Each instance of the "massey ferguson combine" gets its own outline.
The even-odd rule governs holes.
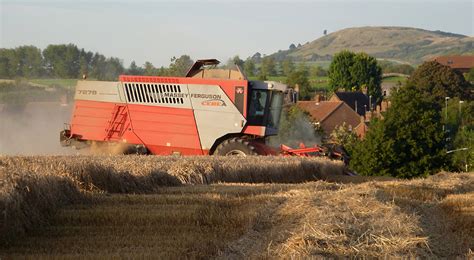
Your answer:
[[[160,155],[178,154],[183,155],[233,155],[276,154],[273,150],[265,145],[265,138],[278,133],[280,115],[287,85],[270,81],[252,81],[247,79],[238,66],[236,70],[214,69],[219,61],[212,59],[208,60],[199,60],[194,64],[185,77],[166,77],[121,75],[116,82],[93,81],[85,80],[79,81],[76,87],[74,112],[70,123],[60,136],[62,146],[87,147],[93,143],[102,144],[126,144],[133,152]],[[297,148],[291,152],[299,153]]]

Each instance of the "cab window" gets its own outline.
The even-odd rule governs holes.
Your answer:
[[[254,90],[251,92],[249,106],[248,120],[251,125],[264,125],[265,121],[264,123],[265,110],[268,99],[268,91],[266,90]]]

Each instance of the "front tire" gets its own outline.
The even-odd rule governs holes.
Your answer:
[[[219,144],[216,149],[213,155],[230,156],[240,156],[257,155],[256,149],[249,141],[241,139],[242,138],[233,138],[226,140]]]

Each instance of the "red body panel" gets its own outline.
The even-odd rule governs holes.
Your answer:
[[[246,134],[260,136],[265,136],[265,127],[263,126],[257,126],[247,125],[243,130],[242,132]]]
[[[120,135],[116,134],[108,138],[106,128],[112,118],[115,105],[126,105],[107,102],[103,102],[76,100],[71,126],[71,134],[78,135],[80,139],[84,140],[99,141],[112,140],[134,144],[143,144],[154,154],[169,154],[176,152],[185,155],[200,155],[208,152],[202,151],[196,126],[193,113],[191,109],[180,109],[155,106],[133,105],[127,104],[126,115],[123,125],[124,132]]]
[[[174,152],[178,152],[182,154],[189,155],[195,154],[199,155],[203,154],[200,143],[197,129],[192,109],[183,109],[154,106],[134,105],[128,105],[130,117],[132,121],[132,127],[133,131],[153,154],[169,154]]]

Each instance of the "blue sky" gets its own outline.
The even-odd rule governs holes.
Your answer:
[[[372,1],[355,0],[345,1],[231,1],[227,0],[215,1],[74,1],[14,1],[0,0],[0,47],[9,48],[24,45],[34,45],[44,49],[48,44],[73,43],[82,48],[121,58],[126,66],[134,59],[138,65],[150,60],[155,66],[168,65],[171,57],[189,54],[193,59],[214,57],[223,61],[236,54],[245,58],[258,51],[263,54],[270,54],[281,49],[287,49],[291,43],[304,43],[320,37],[325,29],[330,33],[344,28],[364,26],[404,26],[445,31],[473,36],[473,21],[474,9],[472,1],[455,0],[447,1],[394,1],[390,0]]]

